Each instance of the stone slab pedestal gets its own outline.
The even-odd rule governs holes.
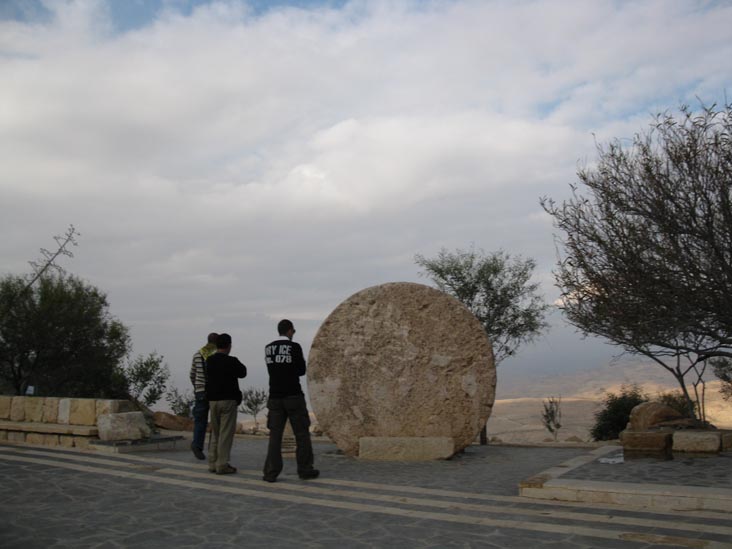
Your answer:
[[[673,435],[673,452],[718,453],[722,446],[722,431],[701,431],[685,430],[683,431],[676,431]]]
[[[360,437],[358,458],[370,460],[397,461],[423,461],[450,458],[455,452],[455,443],[451,437]]]
[[[626,430],[621,433],[620,438],[624,451],[629,452],[652,452],[665,453],[671,450],[673,433],[666,431],[640,431],[638,432]]]

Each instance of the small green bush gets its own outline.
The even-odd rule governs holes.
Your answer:
[[[188,418],[191,417],[191,409],[195,401],[195,396],[191,391],[187,391],[184,393],[180,393],[176,387],[172,387],[165,397],[170,407],[172,412],[176,415]]]
[[[604,408],[595,413],[595,423],[591,431],[591,436],[595,441],[612,440],[619,438],[619,433],[624,430],[629,420],[631,410],[637,405],[649,400],[649,396],[642,392],[641,388],[637,385],[623,385],[619,395],[608,392],[604,400]]]

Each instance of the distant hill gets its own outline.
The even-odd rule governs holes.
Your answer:
[[[624,362],[568,373],[527,377],[513,376],[511,372],[498,367],[497,399],[528,398],[544,398],[555,396],[602,399],[607,392],[617,392],[622,385],[636,383],[652,394],[662,391],[674,390],[677,386],[675,379],[659,366],[651,364],[629,363]]]
[[[571,437],[590,441],[589,431],[594,423],[594,415],[601,407],[604,396],[609,392],[618,393],[623,385],[636,383],[652,397],[664,392],[676,390],[677,386],[673,377],[659,366],[639,363],[624,363],[570,373],[530,377],[512,376],[510,372],[503,372],[499,367],[496,400],[488,425],[488,437],[496,437],[503,442],[528,443],[542,442],[551,437],[540,421],[544,400],[551,396],[562,397],[563,426],[560,431],[559,440],[564,441]],[[710,377],[707,383],[706,398],[708,419],[720,428],[732,428],[732,401],[724,401],[719,392],[719,382]]]

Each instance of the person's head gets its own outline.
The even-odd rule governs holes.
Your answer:
[[[295,331],[293,323],[290,320],[284,319],[278,323],[278,335],[285,336],[291,339],[294,335]]]
[[[217,351],[224,351],[228,352],[231,348],[232,344],[232,339],[230,335],[226,333],[223,333],[218,335],[216,342]]]
[[[207,339],[207,345],[212,347],[216,346],[218,337],[219,335],[216,333],[211,332],[213,333],[208,334]]]

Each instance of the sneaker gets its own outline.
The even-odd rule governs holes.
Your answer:
[[[277,478],[278,477],[271,477],[265,476],[264,475],[263,480],[267,482],[272,483],[276,482]]]
[[[315,469],[298,473],[299,478],[305,480],[318,478],[319,474],[319,470]]]
[[[224,468],[218,469],[217,467],[216,474],[220,475],[227,474],[232,474],[237,472],[236,468],[228,464],[223,467]]]
[[[192,443],[191,445],[191,449],[196,458],[200,460],[205,460],[206,458],[205,454],[203,453],[202,449],[201,449],[197,447]]]

